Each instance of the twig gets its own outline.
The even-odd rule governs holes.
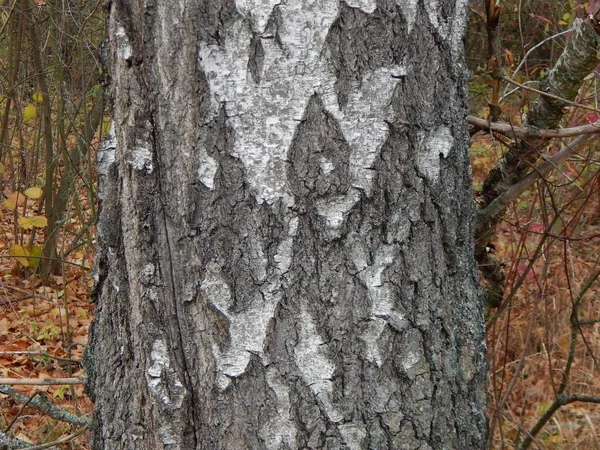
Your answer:
[[[531,431],[526,437],[519,448],[519,450],[525,450],[531,445],[531,441],[552,417],[555,412],[562,406],[575,402],[600,403],[600,397],[578,394],[565,395],[564,392],[567,387],[569,378],[575,355],[575,345],[580,323],[577,317],[578,308],[585,294],[591,287],[600,275],[600,269],[597,269],[588,279],[584,285],[577,294],[573,302],[573,308],[570,319],[571,325],[571,335],[569,345],[568,356],[566,365],[563,371],[561,383],[558,389],[556,397],[551,406],[545,411]]]
[[[541,430],[559,408],[568,404],[576,402],[600,403],[600,397],[578,394],[574,394],[567,396],[560,393],[549,408],[545,412],[528,435],[526,437],[523,442],[519,447],[519,450],[526,450],[531,444],[532,438],[535,438],[536,434]]]
[[[5,356],[22,356],[20,355],[29,356],[41,356],[50,359],[82,365],[81,361],[76,359],[72,359],[61,357],[56,356],[46,352],[24,351],[0,351],[0,355]]]
[[[531,53],[544,44],[549,41],[572,31],[572,27],[567,30],[565,30],[554,35],[549,36],[541,41],[531,48],[529,49],[513,72],[511,79],[517,74]],[[500,100],[503,100],[507,95],[506,90]]]
[[[54,419],[65,422],[78,425],[85,425],[89,423],[89,419],[85,417],[79,417],[55,405],[44,395],[41,395],[30,401],[29,406],[34,408],[44,413]],[[30,397],[15,390],[9,386],[0,384],[0,393],[8,395],[20,403],[26,403]]]
[[[495,199],[481,212],[482,217],[498,217],[508,204],[515,200],[526,190],[541,178],[547,175],[559,164],[563,162],[578,150],[590,142],[593,137],[589,135],[583,135],[578,138],[569,144],[564,146],[555,154],[537,166],[529,173],[522,178],[502,194]]]
[[[496,122],[488,122],[487,120],[473,116],[467,116],[467,122],[472,125],[478,128],[488,130],[495,131],[508,136],[522,138],[528,137],[547,138],[562,138],[578,136],[600,132],[600,123],[596,122],[591,124],[574,127],[557,129],[537,129],[533,127],[528,127],[514,126],[508,123]]]
[[[593,324],[600,323],[600,318],[593,318],[595,319],[591,319],[581,320],[579,321],[579,325],[591,325]]]
[[[85,380],[82,378],[0,378],[0,384],[9,385],[30,385],[34,386],[43,385],[63,385],[84,384]]]
[[[26,407],[31,403],[36,396],[40,394],[40,391],[37,391],[31,395],[26,402],[22,404],[17,414],[13,417],[12,421],[8,425],[5,430],[5,432],[8,432],[21,415]]]
[[[64,438],[59,439],[55,441],[44,444],[29,447],[25,450],[39,450],[48,449],[57,445],[63,444],[71,441],[75,438],[82,434],[89,428],[89,424],[83,427],[74,433]]]
[[[502,79],[507,82],[524,89],[537,93],[546,97],[561,101],[568,105],[575,106],[573,107],[578,107],[600,113],[600,110],[589,106],[574,102],[568,100],[556,95],[548,93],[538,89],[533,88],[517,82],[506,76],[502,76]]]

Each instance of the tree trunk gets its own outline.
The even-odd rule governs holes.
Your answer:
[[[480,294],[473,256],[471,191],[467,152],[465,93],[467,79],[462,47],[466,1],[401,2],[361,0],[218,1],[114,0],[109,9],[109,39],[113,132],[99,156],[102,208],[98,231],[97,314],[91,335],[88,388],[95,402],[93,441],[94,449],[476,449],[485,447],[485,362]]]

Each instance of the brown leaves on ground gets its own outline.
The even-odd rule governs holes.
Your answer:
[[[64,264],[64,274],[52,277],[48,285],[43,286],[33,270],[26,267],[8,255],[8,250],[15,239],[13,232],[14,226],[11,215],[3,214],[0,218],[0,318],[0,377],[19,378],[55,378],[78,377],[83,378],[84,374],[80,361],[85,347],[93,310],[89,295],[91,282],[89,272],[91,256],[81,251],[74,253],[75,259]],[[9,433],[26,442],[41,444],[66,437],[80,428],[55,420],[28,406],[21,412],[22,405],[5,395],[0,394],[0,426],[3,430],[18,416]],[[41,391],[56,405],[76,415],[85,415],[91,413],[92,403],[84,394],[82,385],[27,386],[16,385],[14,389],[26,395]],[[82,435],[59,448],[86,449],[86,436]]]

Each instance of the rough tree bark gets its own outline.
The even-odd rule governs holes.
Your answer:
[[[98,230],[98,269],[95,292],[97,307],[88,356],[88,388],[95,402],[92,446],[96,449],[444,449],[476,449],[485,447],[485,363],[480,295],[473,257],[471,183],[467,153],[465,90],[467,79],[462,47],[466,1],[290,0],[286,2],[233,0],[114,0],[108,9],[113,132],[100,154],[102,210]]]

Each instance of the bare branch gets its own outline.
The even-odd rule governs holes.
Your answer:
[[[46,414],[54,419],[73,424],[80,425],[85,425],[89,423],[89,419],[85,417],[80,417],[62,409],[55,405],[45,396],[38,396],[34,399],[30,401],[29,406],[34,408]],[[0,393],[8,395],[20,403],[28,402],[30,397],[15,390],[9,386],[0,384]]]
[[[61,357],[46,352],[26,351],[0,351],[0,355],[5,356],[27,356],[31,357],[40,356],[44,358],[51,359],[58,361],[67,362],[82,365],[81,361],[77,359],[73,359]],[[8,382],[4,384],[9,384]]]
[[[29,385],[33,386],[50,385],[63,385],[84,384],[85,380],[82,378],[0,378],[0,384],[9,385]]]
[[[560,164],[565,161],[576,152],[587,145],[593,140],[593,136],[588,135],[584,135],[569,144],[564,146],[555,154],[551,157],[545,159],[545,161],[536,167],[506,191],[495,199],[484,209],[480,211],[478,219],[478,226],[482,226],[487,220],[491,220],[501,214],[505,209],[507,205],[514,201],[525,191],[541,178],[545,177]]]
[[[600,123],[596,122],[586,125],[568,128],[556,129],[541,129],[530,127],[515,126],[507,123],[499,122],[492,122],[473,116],[467,116],[467,122],[472,125],[480,129],[489,130],[497,132],[511,137],[518,138],[534,137],[539,138],[560,138],[575,137],[600,132]]]
[[[57,445],[67,443],[71,441],[77,437],[82,434],[89,428],[89,424],[83,427],[70,435],[64,438],[59,439],[55,441],[44,444],[33,446],[27,447],[27,450],[42,450],[49,449]]]
[[[574,102],[557,95],[541,90],[533,88],[517,82],[508,77],[504,76],[502,78],[503,80],[520,88],[528,90],[537,93],[541,95],[552,99],[557,100],[563,103],[574,107],[578,107],[596,112],[600,112],[598,109],[582,104]]]

